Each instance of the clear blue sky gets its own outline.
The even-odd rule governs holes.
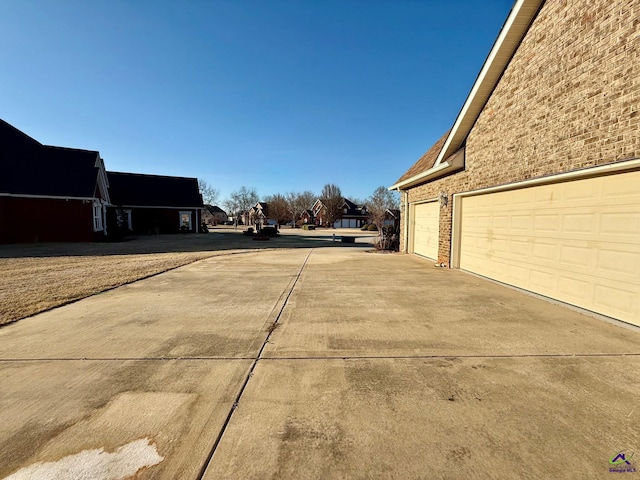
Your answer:
[[[346,197],[366,198],[380,185],[390,186],[453,124],[511,8],[514,0],[221,0],[202,1],[0,0],[0,117],[45,144],[101,151],[108,170],[203,178],[221,191],[221,201],[240,186],[255,187],[260,195],[308,190],[318,193],[326,182],[338,185]]]

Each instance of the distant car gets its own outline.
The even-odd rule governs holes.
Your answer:
[[[265,236],[277,236],[278,234],[278,230],[274,227],[270,226],[266,226],[259,230],[259,234]]]

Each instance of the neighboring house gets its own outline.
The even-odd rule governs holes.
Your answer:
[[[192,232],[198,232],[201,221],[201,212],[203,205],[196,178],[151,175],[115,172],[107,172],[109,184],[113,215],[117,218],[118,223],[134,233],[142,234],[175,233],[183,231]]]
[[[340,218],[334,221],[333,228],[359,228],[370,221],[370,217],[365,206],[359,206],[344,197],[344,202],[341,208]],[[310,210],[310,214],[302,213],[311,220],[318,226],[329,226],[330,221],[327,218],[327,209],[321,200],[318,198]]]
[[[358,205],[345,198],[342,208],[341,218],[334,222],[334,228],[359,228],[370,222],[370,216],[365,206]]]
[[[238,225],[249,225],[250,221],[250,215],[249,211],[240,211],[236,217],[230,217],[234,222],[234,224]]]
[[[311,210],[313,221],[317,226],[326,226],[327,220],[326,221],[327,213],[326,208],[323,202],[318,198],[314,203],[314,204],[311,208]]]
[[[311,224],[315,225],[315,217],[312,209],[305,209],[301,214],[299,218],[301,219],[298,223],[303,224],[301,225],[307,224]]]
[[[221,207],[206,204],[203,209],[202,216],[203,221],[211,225],[215,225],[226,222],[229,218],[225,211],[220,208]]]
[[[110,201],[104,162],[97,151],[45,146],[4,121],[0,119],[0,243],[74,242],[99,240],[106,235],[105,207]]]
[[[261,228],[269,223],[268,216],[268,204],[264,202],[257,202],[255,206],[251,207],[249,211],[249,224],[254,225],[257,229],[261,229]]]
[[[401,250],[419,255],[603,315],[640,326],[640,81],[640,46],[637,41],[638,3],[625,0],[517,0],[452,128],[390,188],[400,191],[402,204]]]

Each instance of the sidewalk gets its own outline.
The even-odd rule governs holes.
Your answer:
[[[458,271],[437,268],[414,256],[368,253],[366,248],[335,247],[237,253],[211,258],[0,328],[0,479],[15,472],[18,479],[36,471],[38,479],[64,468],[90,469],[93,478],[159,478],[254,479],[275,478],[607,478],[610,458],[622,449],[639,452],[640,331],[614,325]]]

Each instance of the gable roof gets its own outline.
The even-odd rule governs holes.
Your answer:
[[[342,206],[346,205],[349,210],[353,210],[358,208],[357,205],[346,198],[344,198],[344,205]]]
[[[98,197],[100,175],[104,167],[98,151],[48,146],[43,145],[7,123],[0,120],[0,194],[70,198],[91,199]],[[105,188],[100,188],[103,197],[108,201],[108,194]]]
[[[462,155],[456,155],[464,146],[470,132],[523,39],[545,0],[516,0],[514,5],[491,50],[452,128],[447,135],[432,166],[425,169],[417,168],[419,161],[411,167],[413,175],[406,173],[393,185],[389,189],[404,189],[428,181],[432,175],[440,176],[460,168],[464,164]]]
[[[31,149],[41,147],[41,143],[30,137],[5,121],[0,118],[0,154],[3,159],[5,155],[14,154],[19,154],[26,149]]]
[[[347,209],[346,215],[351,216],[368,216],[368,213],[366,211],[366,207],[362,205],[358,205],[344,197],[343,209],[346,205]]]
[[[218,213],[226,214],[227,213],[218,206],[216,206],[207,204],[203,206],[209,213],[213,214]]]
[[[143,207],[191,208],[203,208],[203,204],[196,178],[164,176],[115,172],[107,172],[110,190],[111,204],[120,206]]]
[[[317,216],[322,209],[325,208],[326,208],[323,202],[319,199],[317,199],[314,203],[311,209],[312,213]]]

